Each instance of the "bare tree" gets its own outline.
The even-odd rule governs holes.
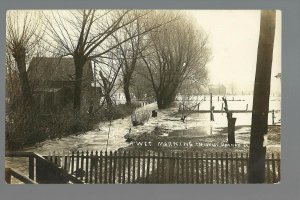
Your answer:
[[[266,136],[268,129],[269,98],[270,96],[271,69],[272,65],[273,52],[275,29],[276,11],[270,10],[261,10],[261,16],[260,31],[258,48],[256,72],[254,89],[253,102],[252,121],[251,125],[250,148],[249,170],[248,183],[263,183],[265,176],[265,165],[266,145],[264,145],[264,137]]]
[[[126,104],[131,104],[130,86],[132,86],[132,80],[136,71],[137,66],[141,58],[141,54],[147,47],[149,42],[148,38],[148,34],[152,31],[167,24],[176,19],[176,17],[168,19],[164,18],[167,16],[166,12],[140,10],[130,13],[131,18],[137,18],[137,20],[127,26],[123,27],[114,37],[117,43],[120,43],[120,41],[130,39],[118,47],[120,50],[120,54],[119,58],[123,61],[122,73],[123,89],[126,100]],[[137,35],[136,38],[132,36]],[[145,32],[147,34],[141,34]],[[144,17],[137,17],[142,16]]]
[[[37,47],[40,43],[43,32],[41,27],[40,14],[39,12],[25,11],[20,12],[18,11],[9,11],[7,14],[7,31],[6,44],[8,52],[7,56],[11,54],[15,61],[17,67],[23,99],[23,103],[28,103],[32,102],[32,93],[30,85],[28,78],[27,69],[27,65],[28,61],[33,54],[37,49]],[[7,62],[12,59],[9,57],[7,57]]]
[[[196,30],[192,24],[182,15],[181,18],[167,25],[160,28],[156,31],[150,33],[151,47],[143,55],[143,60],[147,68],[148,73],[144,75],[151,83],[156,96],[158,106],[160,109],[168,107],[174,100],[179,88],[185,80],[194,80],[192,79],[205,80],[200,77],[206,76],[206,65],[210,58],[210,54],[208,46],[207,37],[202,30]]]
[[[83,72],[83,67],[85,63],[96,58],[102,57],[113,49],[130,39],[128,38],[120,41],[114,45],[109,44],[108,39],[112,37],[112,35],[124,27],[135,21],[135,20],[141,16],[130,17],[128,14],[133,11],[127,10],[116,10],[112,11],[100,10],[81,10],[77,11],[72,11],[68,14],[57,12],[46,17],[48,31],[50,39],[55,41],[55,45],[52,46],[59,56],[73,56],[75,66],[74,101],[74,111],[77,116],[80,112],[81,102],[81,95],[82,85],[81,87]],[[132,37],[136,37],[138,35],[132,35]]]
[[[140,18],[133,23],[128,26],[124,27],[121,34],[121,38],[131,38],[130,40],[123,44],[119,46],[119,47],[121,54],[119,59],[123,60],[124,62],[122,69],[123,83],[123,89],[126,100],[126,104],[131,104],[131,99],[130,92],[129,88],[131,84],[131,80],[134,72],[135,72],[136,65],[141,52],[145,47],[145,45],[143,45],[143,38],[146,36],[140,34],[143,30],[146,27],[143,27],[141,23],[142,23]],[[120,41],[120,36],[115,36],[115,39],[118,44]],[[132,35],[136,35],[134,34],[139,35],[136,37],[132,37]]]
[[[120,70],[121,70],[123,63],[121,62],[123,61],[119,62],[120,60],[116,59],[113,53],[107,53],[110,54],[106,57],[108,58],[101,59],[99,58],[94,61],[94,63],[96,70],[96,78],[97,82],[100,86],[105,99],[106,103],[109,109],[113,104],[113,102],[111,98],[112,96],[120,86],[120,85],[115,84],[118,79]]]

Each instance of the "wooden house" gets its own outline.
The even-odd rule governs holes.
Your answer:
[[[69,104],[73,104],[74,85],[75,75],[75,67],[73,58],[42,57],[34,57],[31,61],[29,65],[28,72],[28,76],[32,86],[33,86],[35,102],[39,107],[41,112],[49,113],[54,112],[60,110],[64,107]],[[81,96],[81,107],[83,112],[87,111],[93,103],[95,95],[95,89],[92,85],[93,81],[93,71],[91,62],[87,62],[84,66],[83,71],[82,87]]]

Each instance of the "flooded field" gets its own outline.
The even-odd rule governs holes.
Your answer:
[[[102,122],[98,124],[96,129],[77,135],[71,135],[63,138],[52,140],[47,140],[43,142],[25,149],[23,150],[37,153],[43,155],[48,155],[49,153],[54,151],[59,152],[95,150],[102,151],[109,150],[116,150],[120,148],[128,146],[128,144],[125,140],[124,136],[127,134],[138,135],[146,132],[149,133],[153,131],[157,126],[166,130],[162,137],[206,137],[206,136],[219,133],[224,127],[227,127],[227,122],[226,113],[215,113],[214,118],[215,120],[211,122],[209,113],[194,113],[188,116],[185,122],[180,121],[181,114],[178,113],[178,106],[181,101],[178,97],[177,105],[172,108],[158,111],[158,118],[151,118],[142,125],[133,127],[131,123],[131,115],[123,119],[118,119],[111,122]],[[249,143],[251,119],[252,113],[234,113],[233,116],[237,118],[236,125],[240,127],[236,131],[236,143],[250,144]],[[226,98],[229,100],[235,99],[240,101],[228,101],[229,110],[241,110],[246,108],[246,104],[248,104],[248,109],[252,110],[252,96],[238,96],[230,97],[230,96]],[[12,158],[6,160],[6,166],[12,167],[20,171],[26,171],[25,159],[10,159]],[[270,106],[270,110],[280,110],[280,97],[271,97]],[[143,112],[150,116],[152,110],[157,109],[156,104],[148,104],[136,112]],[[200,110],[209,110],[210,103],[209,96],[205,96],[206,100],[200,104]],[[218,101],[217,97],[213,97],[213,104],[216,110],[220,110],[222,106],[221,96]],[[275,112],[275,122],[279,123],[281,118],[280,115],[280,111]],[[204,97],[197,97],[193,97],[190,102],[191,105],[199,101],[199,99]],[[269,112],[269,124],[272,125],[272,114]]]

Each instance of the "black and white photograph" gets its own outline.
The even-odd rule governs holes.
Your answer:
[[[37,10],[6,10],[5,63],[5,156],[5,183],[12,184],[281,184],[281,140],[281,78],[282,14],[280,10],[231,10],[147,9],[104,9]]]

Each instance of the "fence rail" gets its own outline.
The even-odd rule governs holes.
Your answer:
[[[6,181],[9,185],[11,182],[11,177],[17,178],[19,180],[24,183],[36,183],[40,184],[49,183],[64,183],[81,184],[85,183],[76,178],[76,177],[71,175],[66,171],[57,166],[57,163],[51,162],[44,157],[35,153],[31,152],[6,152],[5,157],[24,158],[28,158],[28,178],[21,173],[15,170],[10,168],[6,168],[5,173]]]
[[[73,152],[65,154],[54,153],[44,157],[75,176],[80,180],[86,183],[102,183],[106,184],[121,183],[121,184],[128,183],[201,183],[205,184],[218,183],[227,183],[231,184],[242,183],[247,183],[248,169],[248,154],[240,153],[231,154],[227,153],[205,153],[183,152],[175,152],[171,153],[159,152],[119,151],[113,152],[84,151],[80,152]],[[265,183],[276,183],[280,181],[280,154],[267,154],[265,162]]]
[[[9,168],[5,168],[5,180],[7,184],[11,184],[11,178],[13,177],[17,179],[21,182],[27,184],[38,184],[35,181],[27,177],[21,173],[13,169]]]

